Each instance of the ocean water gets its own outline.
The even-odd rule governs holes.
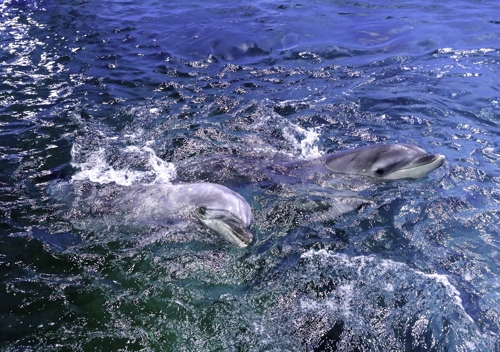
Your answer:
[[[500,351],[500,83],[500,5],[495,1],[284,1],[189,1],[3,0],[0,9],[0,351]],[[241,194],[253,208],[252,245],[239,249],[189,217],[179,222],[139,222],[100,211],[100,200],[130,187],[185,182],[217,182]],[[323,175],[285,175],[280,171],[285,162],[310,159],[336,151],[379,143],[409,143],[446,156],[446,164],[422,179],[379,182],[360,178],[336,179]],[[370,201],[352,212],[339,211],[353,195]]]

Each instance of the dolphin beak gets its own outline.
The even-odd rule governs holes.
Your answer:
[[[220,219],[201,220],[205,225],[223,236],[227,240],[235,245],[239,247],[245,247],[249,245],[252,241],[253,237],[249,229],[244,226],[239,221],[237,222],[232,219]]]
[[[232,235],[237,238],[238,241],[230,241],[241,247],[245,247],[249,245],[252,242],[253,236],[249,230],[248,228],[241,226],[237,226],[230,224],[228,224],[232,231]]]
[[[437,164],[436,168],[437,168],[443,165],[446,159],[444,155],[440,154],[435,154],[436,158],[436,166]]]
[[[443,165],[445,161],[444,155],[438,154],[424,154],[420,156],[413,159],[407,163],[403,163],[403,165],[399,165],[399,168],[385,176],[384,175],[384,179],[389,180],[408,178],[414,179],[424,177],[428,175],[431,172]]]
[[[425,154],[413,160],[399,170],[391,174],[392,175],[386,179],[412,178],[419,178],[424,177],[431,172],[443,165],[445,161],[445,156],[440,154]]]
[[[432,164],[437,168],[443,165],[445,161],[445,159],[444,155],[438,154],[426,154],[424,155],[419,157],[411,162],[411,166],[413,167],[418,166]]]

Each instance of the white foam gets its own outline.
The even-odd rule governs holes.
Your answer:
[[[72,148],[71,153],[73,161],[71,163],[72,166],[80,170],[72,176],[72,181],[83,181],[88,180],[92,182],[104,184],[113,183],[125,186],[140,183],[148,184],[159,183],[170,183],[176,176],[175,166],[171,163],[166,162],[159,158],[151,148],[147,147],[140,148],[135,146],[129,146],[117,151],[117,154],[123,154],[124,157],[135,157],[127,154],[134,154],[147,160],[146,169],[136,170],[128,165],[120,165],[116,167],[108,163],[106,149],[100,148],[85,155],[83,149],[79,145],[75,143]]]
[[[351,268],[355,267],[358,276],[362,277],[366,275],[374,275],[376,273],[382,276],[386,273],[396,274],[399,278],[404,280],[404,276],[408,273],[408,275],[416,275],[433,280],[443,286],[448,297],[452,298],[454,303],[458,309],[470,322],[474,323],[472,317],[468,315],[463,305],[460,293],[455,286],[450,283],[446,275],[438,274],[428,274],[415,270],[411,269],[408,265],[390,260],[386,259],[379,259],[374,256],[363,256],[349,257],[345,254],[337,253],[325,250],[311,250],[301,254],[301,258],[307,258],[311,259],[315,257],[320,257],[320,262],[329,261],[340,261],[345,268]],[[394,291],[393,283],[386,281],[384,285],[386,290],[390,293]],[[369,270],[364,272],[367,267]],[[369,279],[373,279],[373,276]]]
[[[343,313],[345,317],[353,319],[354,314],[350,308],[354,306],[353,302],[354,292],[355,288],[353,284],[342,284],[337,287],[337,294],[342,298],[341,303],[341,310]],[[333,302],[329,302],[330,305]]]
[[[418,339],[424,336],[429,328],[441,340],[445,341],[450,332],[441,331],[435,323],[442,318],[450,321],[457,345],[466,346],[467,350],[482,349],[483,344],[489,337],[482,333],[472,318],[464,309],[459,291],[451,284],[448,276],[440,274],[427,274],[413,269],[407,264],[379,258],[375,255],[351,257],[347,255],[325,250],[309,250],[301,255],[305,265],[300,279],[314,282],[318,281],[320,291],[325,280],[324,274],[334,276],[335,288],[327,287],[326,296],[318,298],[311,294],[299,297],[299,305],[302,312],[343,320],[349,323],[349,330],[362,332],[397,321],[406,321],[408,314],[418,311],[417,319],[411,326],[413,335]],[[380,296],[386,302],[392,302],[392,308],[380,310],[377,303]],[[393,304],[399,302],[401,293],[408,299],[403,306],[398,307]],[[385,338],[394,338],[389,331]]]
[[[462,300],[459,291],[449,281],[447,275],[433,274],[427,274],[417,271],[416,272],[421,275],[433,279],[444,286],[446,290],[448,296],[453,298],[457,306],[460,307],[464,315],[472,322],[474,321],[466,312],[462,304]]]
[[[323,155],[317,144],[321,135],[322,126],[310,128],[306,128],[294,123],[280,115],[269,109],[265,108],[257,113],[258,118],[255,120],[254,129],[270,128],[280,128],[284,139],[293,145],[294,151],[291,153],[285,153],[296,158],[298,153],[302,158],[309,159],[316,158]],[[271,101],[267,99],[273,106],[277,105],[283,108],[290,106],[296,107],[301,106],[313,107],[313,105],[326,99],[324,98],[312,100],[310,96],[300,100],[287,100],[279,102]]]
[[[283,129],[283,137],[293,145],[296,150],[300,152],[301,156],[306,159],[310,159],[319,157],[324,154],[319,149],[317,144],[319,140],[320,132],[320,127],[306,129],[292,123],[289,123],[288,126]]]
[[[166,162],[160,158],[155,154],[154,150],[148,147],[143,147],[143,151],[149,152],[150,156],[149,162],[155,173],[156,177],[153,183],[170,183],[172,179],[175,179],[176,175],[176,169],[173,163]]]

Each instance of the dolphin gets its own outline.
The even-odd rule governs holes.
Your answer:
[[[228,241],[240,247],[245,247],[251,243],[253,237],[249,229],[252,222],[252,214],[250,206],[244,198],[239,194],[222,185],[211,183],[190,183],[184,184],[169,185],[163,191],[165,195],[166,209],[171,213],[191,209],[202,224],[220,234]]]
[[[357,175],[370,177],[375,179],[386,180],[392,180],[408,178],[413,179],[424,177],[434,170],[443,165],[445,161],[445,157],[440,154],[431,154],[416,146],[405,144],[381,144],[361,147],[342,151],[324,156],[311,160],[292,164],[289,168],[291,170],[307,170],[308,173]]]
[[[393,180],[407,178],[414,179],[424,177],[434,170],[443,165],[445,161],[445,157],[440,154],[430,154],[416,146],[405,144],[382,144],[362,147],[331,154],[323,158],[324,166],[329,170],[335,173],[361,175],[369,176],[375,178],[385,180]]]
[[[245,247],[249,245],[253,238],[249,228],[252,222],[252,213],[248,202],[239,194],[224,186],[213,183],[182,183],[180,184],[160,184],[144,185],[128,187],[124,196],[120,196],[113,201],[114,207],[122,214],[142,223],[162,223],[177,219],[196,218],[205,226],[221,235],[227,240],[239,247]]]
[[[66,186],[73,186],[76,198],[69,197],[73,209],[68,213],[74,226],[81,229],[99,229],[115,225],[133,228],[154,225],[160,225],[193,219],[219,234],[232,243],[239,247],[247,247],[252,241],[253,237],[249,229],[252,222],[252,212],[248,203],[241,195],[222,185],[211,183],[158,184],[123,186],[112,184],[103,186],[85,182],[72,182]],[[54,186],[51,192],[53,196],[64,195],[67,189],[64,183]]]

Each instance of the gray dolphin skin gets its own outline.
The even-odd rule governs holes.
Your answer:
[[[249,229],[252,222],[252,214],[250,206],[242,196],[226,187],[218,184],[210,183],[188,183],[184,184],[158,184],[128,187],[125,195],[114,200],[114,205],[121,214],[128,216],[142,223],[154,222],[160,223],[174,219],[184,219],[194,216],[205,226],[221,235],[230,242],[240,247],[244,247],[251,243],[253,237]]]
[[[352,149],[329,155],[323,158],[324,166],[329,170],[336,173],[346,174],[363,175],[384,180],[393,180],[407,178],[419,178],[424,177],[432,171],[442,166],[445,161],[445,157],[440,154],[430,154],[418,147],[412,145],[402,144],[381,144]]]

